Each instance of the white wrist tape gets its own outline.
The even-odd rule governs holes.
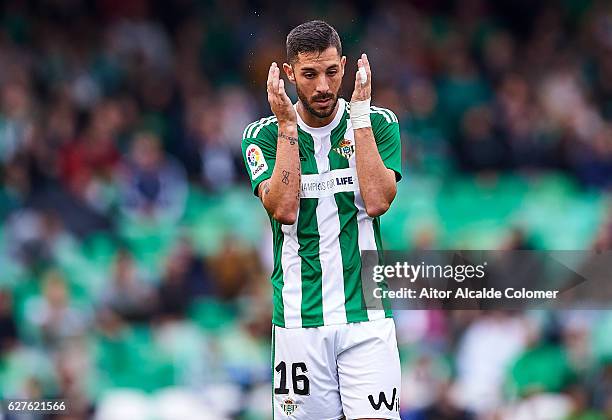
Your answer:
[[[350,116],[353,129],[355,129],[371,127],[370,114],[370,99],[360,101],[354,101],[350,103]]]

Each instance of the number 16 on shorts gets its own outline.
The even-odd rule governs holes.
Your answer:
[[[308,371],[304,362],[291,363],[291,384],[294,394],[299,395],[309,395],[310,391],[310,383],[308,378],[304,373]],[[287,365],[285,361],[281,361],[275,368],[275,372],[279,373],[280,379],[280,383],[278,387],[274,389],[275,395],[287,395],[291,392],[287,385]]]

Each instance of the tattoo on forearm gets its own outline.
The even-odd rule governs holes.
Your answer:
[[[281,132],[279,132],[278,135],[278,137],[283,138],[288,140],[291,145],[295,145],[298,140],[298,138],[297,137],[289,136]]]
[[[260,185],[260,189],[261,195],[260,197],[263,201],[264,197],[267,197],[270,192],[270,181],[268,180],[261,183],[263,184]]]
[[[285,170],[283,170],[282,173],[282,182],[286,185],[290,184],[289,183],[289,178],[290,172]]]

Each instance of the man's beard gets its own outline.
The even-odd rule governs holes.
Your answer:
[[[329,99],[330,98],[334,101],[329,111],[318,111],[313,108],[310,104],[308,100],[299,87],[296,82],[296,89],[298,97],[305,109],[311,114],[316,117],[321,118],[326,118],[332,115],[335,110],[338,99],[337,95],[331,94],[321,95],[317,95],[312,98],[312,101]]]

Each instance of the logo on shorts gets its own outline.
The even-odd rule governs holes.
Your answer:
[[[394,409],[399,412],[399,408],[400,404],[399,401],[399,397],[396,397],[397,389],[394,387],[390,401],[387,401],[387,396],[382,390],[379,394],[378,401],[375,401],[373,395],[368,395],[368,399],[372,407],[376,410],[380,410],[383,404],[388,410],[393,411]]]
[[[335,152],[339,154],[343,157],[347,159],[351,159],[350,158],[353,154],[355,150],[355,147],[351,139],[344,138],[340,143],[337,148],[334,149]]]
[[[264,158],[263,153],[260,147],[254,144],[252,144],[247,147],[246,152],[246,157],[248,165],[252,175],[252,179],[254,180],[267,170],[268,166]]]
[[[298,403],[292,399],[291,398],[287,398],[280,404],[281,408],[286,415],[288,416],[292,415],[295,412],[298,407]]]

